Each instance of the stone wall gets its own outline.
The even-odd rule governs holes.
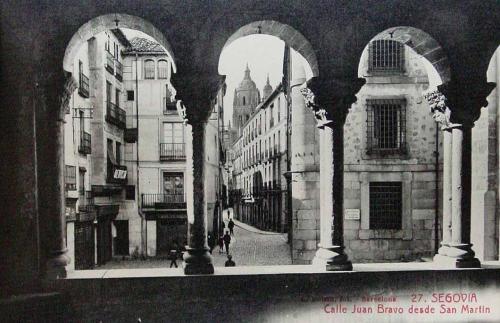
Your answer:
[[[488,97],[488,106],[482,109],[480,118],[476,121],[475,126],[472,130],[472,164],[471,239],[476,256],[480,261],[498,259],[499,251],[499,245],[498,238],[500,234],[498,200],[499,196],[498,186],[500,166],[498,156],[499,147],[498,130],[499,91],[496,87]],[[497,49],[490,62],[487,74],[488,81],[498,84],[500,79],[500,50]]]
[[[345,141],[344,213],[358,212],[359,218],[354,220],[344,219],[344,235],[346,251],[354,262],[403,261],[432,256],[434,249],[434,227],[436,212],[441,216],[441,210],[436,211],[436,197],[442,198],[440,185],[436,193],[436,180],[440,184],[441,173],[436,175],[435,166],[436,158],[434,153],[437,138],[440,152],[442,145],[442,135],[440,131],[436,139],[436,125],[432,118],[428,105],[423,97],[423,92],[428,89],[428,80],[425,67],[418,55],[409,48],[405,47],[406,61],[404,73],[390,76],[373,75],[368,72],[368,57],[366,48],[360,60],[360,76],[366,78],[367,82],[357,95],[358,101],[353,105],[347,118],[344,130]],[[406,136],[407,152],[392,156],[372,155],[367,153],[367,99],[384,99],[386,98],[404,98],[406,102]],[[369,223],[370,215],[370,182],[402,182],[402,230],[372,230]],[[441,165],[441,154],[438,161]]]

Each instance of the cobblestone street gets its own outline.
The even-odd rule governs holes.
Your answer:
[[[235,221],[234,235],[232,238],[229,250],[237,266],[285,265],[292,265],[289,245],[287,243],[287,234],[276,233],[263,231],[242,223]],[[95,269],[142,268],[170,268],[170,260],[154,258],[150,258],[145,260],[114,260],[110,261],[104,265],[95,267]],[[226,252],[220,253],[217,245],[212,252],[215,267],[222,267],[227,259]],[[227,210],[224,210],[224,220],[226,224],[226,231],[228,226]],[[180,269],[183,260],[178,260],[177,262]],[[229,210],[232,218],[232,209]]]
[[[277,265],[287,265],[291,264],[290,246],[287,243],[287,234],[264,232],[247,225],[235,221],[236,224],[229,249],[231,255],[237,266]],[[225,261],[227,260],[225,252],[220,255],[218,246],[216,246],[212,253],[215,266],[224,266]],[[227,227],[227,209],[224,212],[224,219]],[[232,210],[230,210],[232,217]]]

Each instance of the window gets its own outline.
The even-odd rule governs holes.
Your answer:
[[[164,123],[163,126],[164,132],[164,136],[163,136],[165,144],[166,143],[184,143],[184,125],[181,123]]]
[[[406,153],[406,103],[405,99],[379,99],[373,100],[369,99],[367,102],[367,154],[380,153],[384,155],[391,154],[401,154]]]
[[[370,229],[395,229],[399,230],[402,229],[402,182],[370,182],[369,187],[369,225]]]
[[[127,100],[129,101],[133,101],[135,100],[134,95],[135,95],[134,91],[127,91]]]
[[[106,98],[107,102],[111,102],[111,96],[112,86],[110,82],[106,81]]]
[[[173,173],[163,172],[163,193],[165,197],[165,202],[170,203],[184,203],[184,182],[183,173]]]
[[[120,165],[121,163],[121,143],[119,142],[117,142],[115,143],[116,147],[116,153],[115,151],[116,157],[116,161],[117,165]]]
[[[371,42],[369,46],[369,72],[398,73],[404,72],[404,45],[401,43],[393,40],[385,39],[377,40]]]
[[[135,185],[128,185],[125,187],[126,199],[127,200],[135,200]]]
[[[76,167],[74,166],[65,165],[65,186],[66,190],[72,190],[72,191],[76,190]]]
[[[277,122],[281,121],[280,120],[281,108],[281,101],[280,99],[282,98],[278,98],[277,107]]]
[[[244,95],[242,101],[244,106],[245,104],[246,106],[246,100]]]
[[[158,78],[161,79],[167,79],[168,77],[168,62],[164,60],[159,60],[158,63]]]
[[[154,79],[155,77],[155,62],[152,60],[146,60],[144,63],[144,79]]]
[[[118,107],[120,107],[120,95],[121,91],[119,89],[115,89],[115,105]]]

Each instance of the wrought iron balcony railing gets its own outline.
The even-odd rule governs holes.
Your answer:
[[[85,98],[89,98],[89,78],[85,75],[82,73],[80,73],[79,76],[79,85],[78,92],[81,96]]]
[[[142,208],[164,209],[169,209],[167,208],[175,209],[179,208],[181,209],[186,208],[186,203],[185,199],[184,194],[141,194],[142,202]]]
[[[80,144],[78,148],[78,150],[81,154],[88,155],[86,154],[91,154],[91,135],[88,133],[84,131],[81,131],[80,134]]]
[[[162,161],[166,161],[185,160],[186,158],[185,148],[185,144],[183,143],[160,143],[160,160]]]
[[[114,74],[114,58],[112,54],[108,51],[107,50],[105,54],[106,56],[105,66],[106,70],[112,74]]]
[[[126,114],[125,110],[122,109],[113,103],[108,101],[107,104],[106,117],[106,121],[119,127],[123,129],[124,128],[126,127]]]
[[[94,202],[94,198],[92,194],[92,191],[86,191],[84,192],[80,192],[79,201],[79,207],[78,205],[79,212],[84,212],[88,213],[92,212],[96,210],[96,207]]]
[[[115,60],[115,78],[122,82],[123,79],[123,67],[122,63],[117,60]]]

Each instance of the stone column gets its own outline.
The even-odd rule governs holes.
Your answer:
[[[47,136],[51,140],[47,140],[46,145],[53,146],[48,150],[54,155],[43,156],[43,159],[38,167],[43,168],[43,174],[46,180],[56,178],[55,185],[51,183],[47,185],[41,177],[39,183],[44,190],[40,193],[40,204],[39,209],[42,216],[41,221],[41,228],[43,228],[43,243],[46,244],[47,260],[45,274],[45,278],[50,280],[62,278],[66,278],[66,265],[70,264],[70,259],[67,255],[66,241],[65,200],[65,181],[64,172],[65,168],[64,151],[64,116],[69,110],[69,101],[76,87],[76,82],[70,73],[65,75],[63,93],[60,98],[60,102],[51,102],[54,104],[60,103],[61,105],[56,113],[56,118],[43,128]]]
[[[211,254],[210,256],[207,240],[207,211],[205,199],[205,190],[204,186],[205,180],[205,134],[206,122],[200,122],[192,125],[192,187],[193,191],[192,206],[192,210],[188,210],[188,244],[184,258],[184,273],[188,275],[195,274],[214,274],[214,268]]]
[[[317,120],[320,131],[320,224],[320,242],[312,264],[318,266],[325,266],[326,270],[352,270],[352,264],[344,252],[343,239],[343,136],[343,128],[349,107],[356,101],[355,95],[364,83],[365,79],[356,79],[341,81],[330,78],[313,78],[307,82],[307,87],[301,90],[307,106],[312,109]]]
[[[443,247],[433,261],[437,263],[458,268],[479,268],[480,264],[472,249],[470,233],[470,225],[472,217],[471,210],[471,130],[475,121],[480,117],[480,108],[487,105],[486,98],[495,85],[471,78],[460,82],[449,82],[439,86],[437,91],[426,95],[436,120],[441,123],[447,130],[451,129],[451,140],[449,134],[445,136],[446,143],[445,148],[445,166],[451,164],[451,170],[445,168],[444,179],[444,197],[449,196],[448,189],[451,185],[451,220],[447,216],[443,216]],[[449,208],[449,202],[445,199],[444,206]],[[451,234],[447,228],[451,221]]]
[[[336,156],[341,147],[335,147],[335,143],[339,143],[343,138],[334,138],[340,131],[325,125],[320,131],[320,222],[321,226],[319,247],[312,262],[313,265],[325,266],[327,270],[352,270],[352,264],[344,252],[343,239],[343,204],[341,199],[343,195],[343,186],[337,186],[343,182],[343,172],[338,170],[343,169],[343,163],[338,160],[344,155]]]
[[[56,147],[50,151],[55,151],[54,159],[55,163],[51,169],[45,169],[44,172],[48,177],[54,176],[57,180],[55,185],[49,185],[44,188],[44,200],[54,201],[50,204],[50,209],[43,210],[43,220],[47,225],[44,226],[48,253],[48,259],[46,269],[46,278],[51,279],[66,278],[66,270],[65,266],[70,263],[70,259],[67,255],[67,250],[65,240],[66,223],[65,222],[65,184],[64,171],[65,167],[64,154],[64,120],[60,119],[53,122],[53,125],[47,129],[50,132],[51,144]]]
[[[435,261],[439,261],[439,257],[446,256],[449,248],[449,244],[451,240],[452,208],[452,182],[451,178],[452,174],[452,134],[450,129],[443,130],[443,201],[442,234],[442,238],[441,245],[434,259]]]
[[[320,185],[318,149],[317,135],[318,131],[313,113],[307,108],[301,90],[306,80],[305,72],[303,66],[298,66],[292,70],[296,73],[291,83],[291,136],[290,154],[291,158],[291,173],[286,176],[291,178],[292,209],[290,213],[292,220],[292,225],[290,229],[292,233],[292,260],[294,264],[310,263],[316,254],[317,244],[317,231],[316,224],[319,219],[320,202],[318,198],[321,191]]]
[[[464,125],[453,125],[452,130],[452,169],[451,174],[452,190],[451,194],[452,198],[451,240],[448,245],[447,256],[451,258],[450,262],[458,268],[480,268],[480,261],[475,257],[470,240],[470,208],[471,192],[470,188],[471,176],[471,127]]]

